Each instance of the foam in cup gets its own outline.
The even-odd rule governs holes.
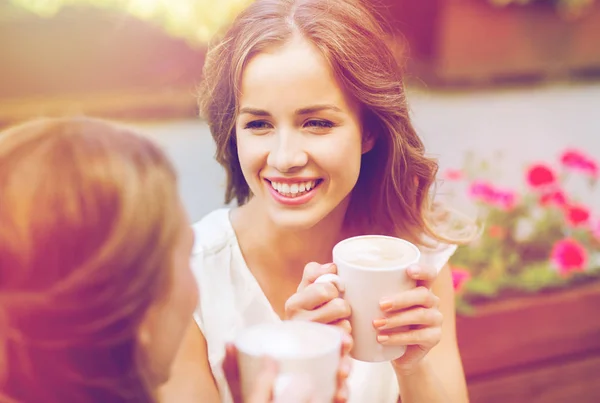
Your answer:
[[[362,237],[351,238],[341,242],[335,247],[334,252],[338,257],[350,265],[376,269],[395,268],[399,266],[406,266],[415,263],[419,256],[418,250],[415,246],[408,242],[397,238],[382,236],[366,236]]]

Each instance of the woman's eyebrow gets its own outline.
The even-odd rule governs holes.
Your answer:
[[[336,106],[334,105],[327,104],[323,104],[321,105],[317,105],[301,108],[296,110],[295,113],[297,115],[303,115],[310,114],[318,112],[325,110],[330,110],[336,112],[342,112],[342,110]]]
[[[324,104],[320,105],[316,105],[300,108],[295,111],[295,115],[304,115],[311,114],[322,111],[327,110],[338,112],[343,112],[340,108],[336,106],[328,104]],[[250,107],[244,107],[240,109],[240,114],[249,114],[257,116],[266,117],[272,116],[268,111],[256,108]]]
[[[253,108],[246,106],[248,107],[241,108],[240,111],[240,115],[246,114],[260,116],[271,116],[271,114],[263,109]]]
[[[256,116],[260,116],[267,117],[272,115],[267,111],[255,108],[249,107],[243,107],[242,109],[241,107],[239,114],[251,114]]]

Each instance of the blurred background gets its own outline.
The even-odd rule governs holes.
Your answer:
[[[600,365],[600,192],[598,183],[600,152],[600,0],[376,0],[376,4],[388,26],[388,39],[406,71],[410,106],[416,127],[430,155],[440,159],[439,194],[442,199],[458,209],[476,209],[486,222],[481,239],[460,249],[451,262],[457,295],[459,337],[473,402],[600,402],[600,385],[596,380]],[[0,0],[0,128],[34,117],[84,114],[121,120],[140,127],[167,150],[179,170],[181,193],[193,221],[224,203],[224,172],[213,159],[215,148],[206,125],[197,116],[195,91],[202,78],[202,66],[207,45],[214,34],[225,27],[250,0]]]

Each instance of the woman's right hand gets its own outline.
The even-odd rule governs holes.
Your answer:
[[[351,330],[349,319],[351,313],[351,309],[349,305],[344,299],[340,297],[344,290],[342,285],[340,290],[332,282],[315,282],[321,275],[329,273],[337,274],[337,267],[332,263],[323,265],[313,262],[306,264],[302,279],[296,293],[291,296],[286,302],[285,307],[285,318],[291,320],[305,320],[338,326],[344,330],[349,334]]]
[[[338,326],[342,329],[344,334],[342,346],[340,365],[338,372],[338,386],[335,398],[335,403],[345,403],[348,398],[348,388],[346,382],[351,370],[351,360],[349,353],[352,348],[353,342],[351,335],[351,327],[349,319],[351,312],[350,306],[341,296],[344,290],[342,285],[337,286],[330,282],[314,282],[321,276],[328,273],[337,274],[337,268],[334,263],[323,265],[312,262],[305,266],[302,280],[295,294],[286,301],[285,308],[285,318],[289,320],[305,320]]]

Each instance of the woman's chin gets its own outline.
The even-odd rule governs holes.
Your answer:
[[[272,222],[277,229],[285,231],[305,231],[313,228],[322,221],[325,214],[320,214],[315,208],[310,208],[306,209],[271,209],[268,213]]]

